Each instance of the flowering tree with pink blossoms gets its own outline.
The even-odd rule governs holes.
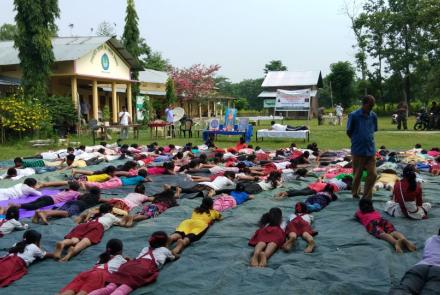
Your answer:
[[[200,64],[196,64],[188,68],[172,68],[171,72],[171,76],[174,81],[177,94],[179,98],[183,101],[193,100],[202,98],[208,96],[213,92],[215,85],[214,76],[216,72],[220,69],[220,65],[213,65],[207,66]]]

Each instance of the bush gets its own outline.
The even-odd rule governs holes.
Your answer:
[[[43,103],[44,106],[47,110],[49,114],[51,123],[56,126],[63,126],[67,125],[71,126],[75,124],[78,116],[77,111],[74,107],[71,97],[55,96],[50,96],[45,99]]]
[[[20,134],[40,129],[45,126],[49,120],[50,116],[47,108],[37,101],[30,100],[26,100],[16,97],[12,97],[8,98],[4,98],[0,99],[0,115],[1,125],[8,130],[14,132],[19,132]]]

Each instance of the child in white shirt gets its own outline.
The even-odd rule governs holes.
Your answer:
[[[296,240],[299,236],[303,238],[308,244],[304,251],[306,253],[310,253],[314,251],[315,245],[314,241],[313,236],[317,234],[312,228],[311,224],[313,220],[313,215],[308,214],[307,205],[299,201],[295,206],[295,213],[289,216],[289,221],[285,227],[287,239],[282,248],[287,252],[291,250],[294,246]]]
[[[28,196],[32,195],[37,196],[42,196],[42,193],[40,191],[36,190],[37,182],[34,178],[26,178],[23,183],[20,183],[13,186],[9,188],[6,188],[0,189],[0,201],[23,198],[24,196]]]
[[[20,279],[27,273],[27,269],[36,259],[53,258],[53,255],[44,251],[40,247],[41,234],[34,230],[27,230],[24,234],[22,240],[9,249],[9,255],[0,258],[0,288],[8,286],[15,281]]]
[[[20,230],[28,229],[28,225],[20,222],[18,221],[19,217],[19,211],[18,207],[12,206],[6,210],[5,218],[4,219],[0,219],[0,237],[10,233],[15,230],[15,229]]]
[[[164,265],[167,260],[174,260],[177,258],[166,246],[169,239],[167,233],[160,231],[153,233],[149,240],[149,247],[145,247],[141,252],[136,259],[131,260],[121,266],[118,271],[110,275],[107,280],[110,284],[106,287],[95,291],[88,295],[107,294],[128,294],[132,291],[143,286],[151,283],[155,281],[159,274],[159,269]]]

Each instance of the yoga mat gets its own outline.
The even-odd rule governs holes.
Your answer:
[[[40,197],[32,196],[28,196],[23,198],[3,201],[0,201],[0,207],[7,207],[10,203],[17,204],[22,204],[32,202],[39,198]],[[33,216],[35,212],[35,210],[29,210],[19,209],[20,217],[20,219],[29,218]],[[61,191],[57,189],[43,189],[40,191],[44,194],[42,195],[50,196],[54,195],[59,192]],[[40,208],[40,210],[46,210],[51,209],[56,206],[58,207],[63,206],[64,202],[57,204]]]

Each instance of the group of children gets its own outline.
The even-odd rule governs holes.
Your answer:
[[[33,230],[26,230],[22,240],[9,250],[9,254],[0,259],[0,266],[9,270],[0,276],[0,286],[4,287],[26,274],[27,268],[35,259],[52,258],[66,262],[86,248],[99,243],[105,232],[113,226],[131,227],[136,222],[156,217],[168,209],[177,205],[177,200],[182,197],[193,198],[202,197],[201,205],[194,210],[190,218],[181,222],[169,236],[164,232],[155,232],[149,239],[149,246],[143,249],[136,259],[128,260],[122,255],[123,244],[121,240],[112,239],[107,243],[106,250],[99,258],[99,262],[92,269],[80,274],[62,290],[61,294],[126,294],[139,287],[152,282],[157,278],[160,267],[168,260],[175,260],[188,245],[200,239],[214,222],[222,219],[221,212],[242,204],[261,192],[279,188],[287,181],[300,180],[310,174],[313,168],[320,164],[340,167],[334,176],[334,170],[326,170],[325,176],[332,175],[327,179],[321,177],[314,183],[303,189],[277,193],[275,199],[305,195],[307,199],[294,205],[294,212],[284,222],[281,208],[272,208],[260,218],[258,229],[249,241],[249,245],[255,247],[249,263],[254,267],[266,267],[269,259],[279,247],[289,252],[300,237],[306,241],[305,253],[312,253],[315,248],[314,236],[318,233],[311,226],[313,219],[312,212],[318,212],[337,199],[337,192],[351,189],[350,157],[320,152],[315,143],[300,151],[293,143],[289,148],[268,153],[248,145],[241,140],[236,146],[225,150],[217,148],[213,143],[197,147],[190,144],[180,148],[173,145],[159,147],[154,143],[143,148],[136,145],[115,147],[95,146],[99,151],[80,149],[84,159],[98,161],[93,156],[110,155],[115,159],[126,159],[125,164],[118,166],[111,165],[101,170],[78,170],[79,165],[74,165],[75,149],[68,149],[65,155],[68,164],[61,170],[71,169],[72,176],[66,181],[38,183],[34,178],[27,178],[21,183],[6,189],[0,189],[0,200],[12,200],[7,208],[1,208],[5,214],[0,223],[0,236],[11,233],[15,229],[27,229],[28,225],[19,222],[19,210],[36,210],[31,222],[49,224],[49,219],[76,216],[77,225],[58,242],[53,253],[47,253],[39,248],[40,234]],[[369,233],[392,244],[397,252],[417,250],[414,245],[374,208],[371,200],[364,198],[359,201],[359,209],[354,215]],[[430,207],[421,201],[421,188],[414,184],[417,170],[404,167],[404,180],[393,179],[400,189],[401,201],[396,200],[396,204],[412,205],[411,201],[424,210],[426,217]],[[183,187],[166,185],[163,191],[151,196],[147,196],[144,183],[152,181],[150,175],[185,175],[187,180],[194,181],[190,187]],[[101,198],[101,191],[123,187],[132,185],[135,190],[124,198]],[[65,190],[49,195],[43,195],[39,188],[67,186]],[[37,197],[33,201],[17,204],[13,201],[30,195]],[[134,215],[129,212],[141,205],[142,210]],[[401,214],[410,217],[410,210],[401,210]],[[57,153],[56,161],[60,161],[61,152]],[[51,209],[43,209],[49,206],[58,206]]]

